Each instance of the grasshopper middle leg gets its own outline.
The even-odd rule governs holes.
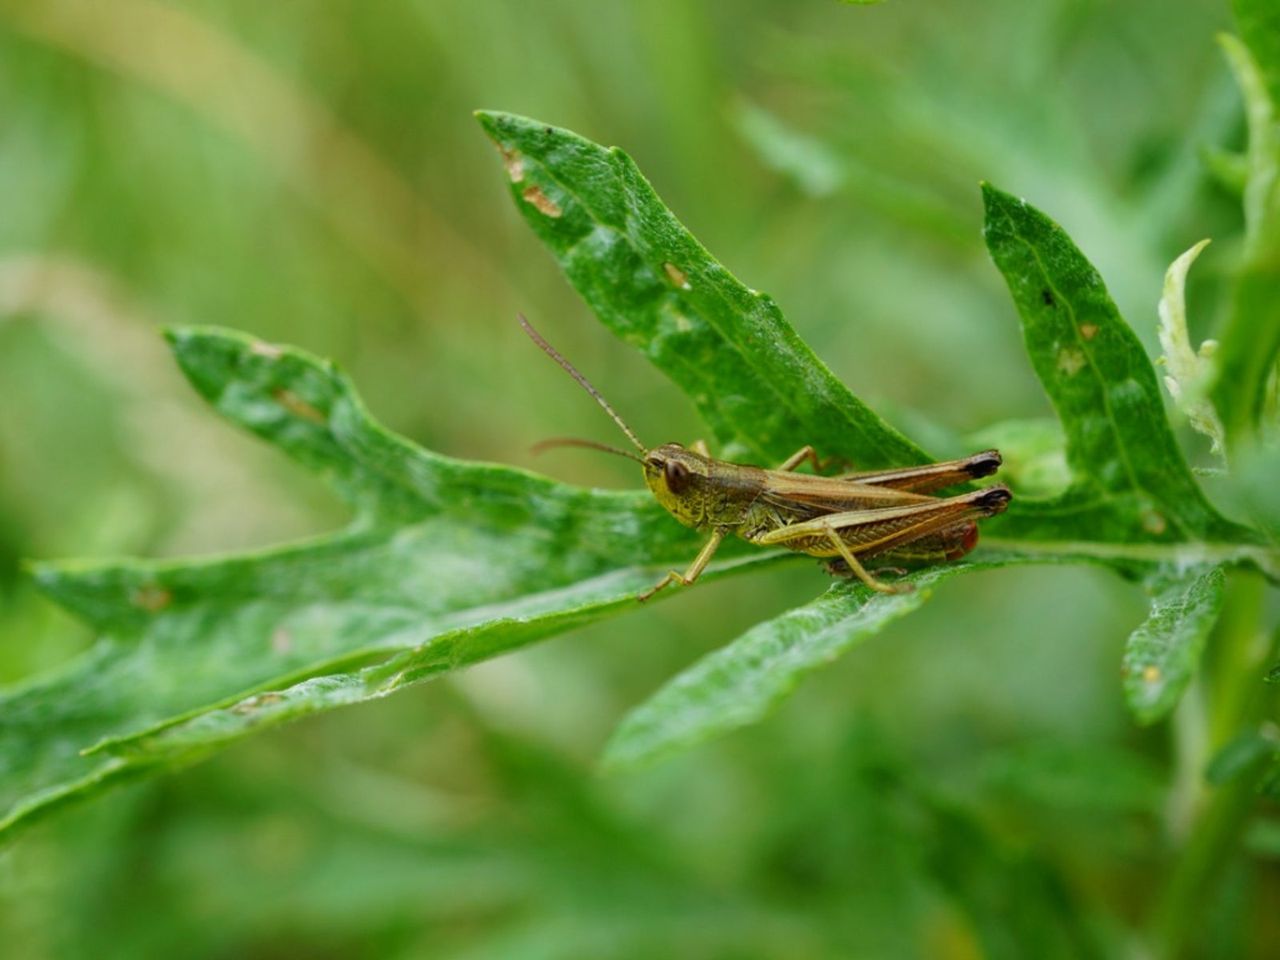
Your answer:
[[[821,474],[826,470],[838,464],[848,464],[846,460],[837,456],[831,457],[825,460],[820,460],[815,449],[812,445],[807,444],[788,458],[775,469],[781,472],[792,471],[805,462],[810,462],[815,472]]]

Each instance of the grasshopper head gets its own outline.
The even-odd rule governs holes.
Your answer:
[[[705,521],[707,484],[710,462],[707,458],[687,449],[678,443],[668,443],[647,452],[642,462],[646,483],[660,504],[681,522],[690,527],[700,526]]]

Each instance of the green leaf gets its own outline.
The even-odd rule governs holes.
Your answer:
[[[831,661],[880,630],[889,623],[917,609],[929,596],[932,586],[976,565],[964,563],[929,569],[912,576],[914,591],[889,595],[874,593],[860,583],[836,583],[820,599],[757,625],[731,643],[699,660],[625,717],[607,744],[603,762],[606,767],[618,769],[637,767],[726,732],[761,720],[789,695],[803,676]]]
[[[1096,270],[1056,223],[1023,201],[984,184],[986,214],[985,237],[993,260],[1004,276],[1020,316],[1027,352],[1063,425],[1071,484],[1061,495],[1041,501],[1018,497],[1008,513],[991,525],[1004,537],[1016,542],[1054,542],[1064,551],[1152,562],[1185,563],[1196,558],[1249,560],[1272,565],[1271,554],[1250,549],[1258,540],[1253,532],[1222,517],[1206,500],[1182,457],[1167,419],[1153,368],[1136,335],[1120,316]],[[1099,550],[1101,544],[1126,545],[1133,549]]]
[[[606,326],[639,349],[691,397],[729,459],[748,456],[760,463],[779,463],[807,441],[825,456],[837,453],[867,468],[927,462],[930,458],[854,397],[798,337],[772,299],[743,285],[709,254],[664,205],[628,155],[616,148],[605,148],[571,132],[515,115],[484,111],[476,115],[503,155],[512,197],[537,236],[545,243],[575,288]]]
[[[709,739],[764,719],[786,698],[806,675],[824,666],[881,631],[888,624],[914,611],[931,597],[934,587],[961,574],[1032,562],[1055,562],[1052,557],[1025,557],[1013,552],[985,551],[979,560],[965,560],[915,571],[902,579],[914,588],[909,592],[890,594],[875,593],[858,582],[839,582],[817,599],[757,625],[727,645],[695,662],[623,719],[607,744],[602,765],[615,770],[638,768]]]
[[[1019,496],[1008,513],[990,526],[1016,550],[1047,550],[1111,560],[1119,568],[1144,579],[1155,598],[1151,614],[1130,638],[1125,657],[1126,699],[1138,718],[1147,723],[1168,714],[1189,681],[1222,604],[1222,563],[1253,563],[1274,578],[1280,570],[1275,551],[1261,547],[1254,531],[1224,519],[1207,501],[1190,472],[1169,426],[1153,369],[1136,335],[1120,316],[1096,270],[1057,224],[1025,202],[984,184],[987,245],[1017,305],[1031,362],[1063,424],[1071,483],[1061,494],[1041,501]]]
[[[456,461],[427,452],[386,431],[367,414],[347,379],[329,363],[229,331],[194,329],[170,333],[174,354],[193,384],[224,416],[256,433],[323,476],[355,509],[350,529],[298,545],[210,560],[106,563],[81,562],[37,567],[36,581],[50,596],[92,624],[102,637],[89,653],[53,677],[28,684],[0,696],[0,812],[0,834],[26,819],[116,781],[187,762],[216,744],[298,715],[384,695],[392,689],[514,649],[561,630],[634,607],[634,594],[657,578],[645,562],[684,563],[697,550],[697,536],[672,521],[646,494],[579,490],[512,468]],[[731,553],[711,574],[768,560],[760,551],[734,561]]]
[[[1222,609],[1225,575],[1221,566],[1189,570],[1179,575],[1163,579],[1155,587],[1150,616],[1128,637],[1122,667],[1126,700],[1130,709],[1142,723],[1152,723],[1166,716],[1177,703],[1199,663],[1206,641]]]

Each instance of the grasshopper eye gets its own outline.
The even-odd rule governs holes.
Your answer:
[[[664,477],[667,488],[673,493],[679,494],[687,487],[690,475],[688,468],[681,462],[677,460],[669,460],[666,464],[664,470]]]

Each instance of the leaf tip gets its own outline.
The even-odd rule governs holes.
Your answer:
[[[165,325],[161,327],[161,335],[169,347],[171,351],[176,353],[189,343],[194,338],[195,328],[187,325]]]
[[[558,129],[535,119],[504,111],[485,109],[476,109],[473,114],[486,134],[493,140],[497,142],[509,141],[523,134],[540,130],[549,133]]]
[[[473,115],[484,131],[492,137],[496,135],[499,119],[503,114],[497,111],[482,109],[477,109],[473,111]]]
[[[237,330],[210,325],[167,325],[162,328],[162,335],[173,351],[178,353],[203,345],[215,343],[249,343],[252,338]]]
[[[990,181],[982,180],[980,184],[985,209],[989,212],[994,209],[1014,203],[1026,203],[995,186]]]

